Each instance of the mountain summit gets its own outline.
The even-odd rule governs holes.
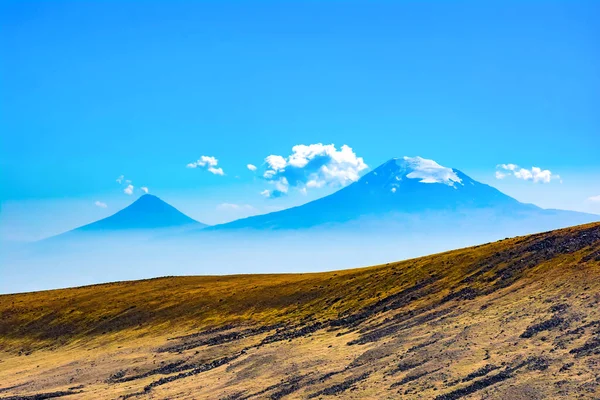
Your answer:
[[[368,212],[395,211],[408,212],[431,210],[451,210],[470,208],[523,206],[530,209],[537,207],[520,203],[513,198],[488,185],[483,184],[474,180],[459,170],[442,166],[435,161],[417,157],[404,157],[402,158],[393,158],[364,176],[357,182],[337,192],[344,194],[346,200],[361,204],[361,210]]]
[[[128,230],[137,229],[150,229],[167,228],[187,226],[192,226],[196,228],[201,228],[207,225],[194,220],[154,195],[146,194],[139,198],[132,204],[116,213],[108,217],[81,227],[76,229],[76,231]]]
[[[208,229],[237,229],[242,228],[265,229],[293,229],[310,227],[325,224],[338,224],[360,219],[364,221],[376,220],[380,223],[386,224],[394,218],[397,223],[399,215],[403,218],[442,215],[449,221],[453,221],[457,218],[468,218],[476,213],[489,213],[501,218],[519,218],[524,216],[534,219],[538,216],[567,218],[571,224],[595,221],[599,217],[587,214],[555,210],[544,210],[534,205],[522,203],[490,186],[476,181],[457,169],[445,167],[432,160],[425,159],[421,157],[403,157],[391,159],[365,175],[355,182],[330,195],[300,206],[273,213],[251,217],[212,227]],[[555,227],[563,226],[562,222]]]

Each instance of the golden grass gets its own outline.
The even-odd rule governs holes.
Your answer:
[[[540,240],[545,234],[536,236],[514,238],[492,243],[379,266],[321,273],[170,277],[95,285],[66,289],[0,296],[0,348],[9,349],[20,345],[63,344],[75,339],[89,339],[110,333],[129,334],[136,336],[169,332],[172,327],[195,329],[238,322],[269,324],[285,321],[299,320],[308,316],[326,318],[373,304],[377,300],[398,292],[432,276],[439,276],[439,296],[443,295],[474,270],[478,261],[495,253],[504,253],[524,240]],[[566,234],[598,225],[598,223],[559,231]],[[475,281],[473,287],[485,287],[486,281]]]
[[[405,398],[432,398],[453,388],[467,386],[459,380],[486,364],[511,365],[530,355],[547,357],[551,361],[547,371],[522,369],[508,384],[493,386],[504,396],[521,399],[533,390],[549,398],[596,379],[590,363],[598,358],[577,359],[568,352],[589,341],[593,332],[585,327],[580,335],[563,339],[561,331],[547,331],[528,340],[519,336],[531,325],[552,317],[551,306],[566,304],[569,330],[600,319],[600,242],[588,239],[600,231],[600,224],[590,224],[562,230],[512,239],[379,266],[326,273],[172,277],[21,294],[0,296],[0,383],[0,388],[36,381],[12,392],[63,390],[78,383],[84,385],[84,393],[70,398],[112,398],[136,392],[162,376],[153,375],[124,383],[104,382],[114,371],[127,370],[127,376],[154,369],[161,362],[214,360],[247,349],[243,355],[221,367],[150,390],[156,398],[220,398],[238,393],[257,393],[271,385],[280,385],[292,376],[344,370],[326,382],[307,384],[289,394],[290,398],[305,398],[310,394],[368,371],[369,377],[353,384],[357,391],[343,391],[344,398],[380,398],[381,392],[394,399],[401,393]],[[403,299],[395,306],[379,309],[356,323],[324,329],[262,346],[259,342],[275,330],[212,346],[202,346],[176,353],[161,352],[156,349],[174,342],[167,338],[233,323],[232,331],[281,323],[291,328],[355,315],[396,299]],[[429,374],[393,388],[391,384],[425,367],[401,373],[391,372],[400,360],[425,361]],[[572,373],[559,372],[563,359],[573,359]],[[402,330],[377,337],[373,334],[400,326]],[[587,392],[578,390],[577,395],[597,395],[599,390],[589,387]],[[572,382],[555,386],[567,376]],[[76,369],[84,378],[73,378]],[[413,296],[411,290],[424,286]]]

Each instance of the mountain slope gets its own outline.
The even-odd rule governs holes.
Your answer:
[[[0,296],[0,396],[46,394],[68,398],[218,398],[223,399],[280,398],[428,398],[440,400],[470,398],[505,399],[598,398],[600,390],[600,224],[597,223],[492,243],[375,267],[315,274],[253,275],[164,278],[24,294]]]
[[[557,227],[597,221],[600,217],[583,213],[555,210],[544,210],[534,205],[522,203],[492,187],[478,182],[458,170],[444,167],[429,159],[405,157],[400,159],[395,158],[390,160],[364,176],[354,183],[330,195],[300,206],[272,213],[250,217],[211,227],[209,230],[239,229],[243,228],[262,229],[293,229],[310,227],[325,224],[336,224],[363,219],[380,218],[389,221],[398,217],[435,215],[434,220],[441,212],[447,216],[488,211],[500,217],[515,218],[525,217],[532,218],[540,217],[555,218],[560,223],[549,226]]]
[[[93,231],[114,230],[151,229],[189,226],[193,225],[198,228],[204,227],[206,225],[194,220],[159,198],[149,194],[145,194],[127,207],[108,217],[81,227],[74,231],[85,231],[89,232]]]

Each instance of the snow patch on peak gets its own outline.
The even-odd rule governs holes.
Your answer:
[[[406,175],[407,178],[412,179],[420,179],[420,183],[442,183],[452,187],[457,183],[462,183],[462,181],[451,168],[449,168],[442,166],[433,160],[426,159],[416,156],[418,157],[403,157],[403,161],[412,171]]]

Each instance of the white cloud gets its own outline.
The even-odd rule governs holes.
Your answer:
[[[505,170],[511,171],[515,171],[518,167],[517,165],[513,164],[501,164],[497,167],[499,167]]]
[[[273,191],[266,190],[261,193],[265,196],[273,198],[282,196],[288,193],[289,188],[293,187],[305,193],[308,188],[320,188],[326,186],[343,186],[359,179],[360,172],[368,168],[361,157],[357,157],[352,148],[346,145],[341,146],[340,150],[337,150],[334,144],[324,145],[320,143],[308,145],[297,145],[292,148],[292,154],[286,158],[280,155],[270,155],[264,159],[268,169],[263,174],[264,178],[276,187]]]
[[[283,191],[275,189],[276,190],[263,190],[260,194],[267,198],[269,198],[273,199],[285,196],[287,193],[287,191]]]
[[[123,185],[123,192],[128,195],[132,195],[134,191],[134,187],[132,183],[132,180],[126,179],[125,180],[124,175],[120,175],[116,180],[118,183]],[[140,190],[146,193],[150,192],[149,191],[148,187],[140,187]]]
[[[213,174],[223,176],[224,174],[224,172],[222,168],[219,168],[209,167],[207,170]]]
[[[288,178],[282,177],[278,180],[273,182],[275,186],[276,190],[276,192],[281,192],[279,193],[284,194],[288,193],[289,183],[287,179]]]
[[[596,203],[600,203],[600,195],[596,195],[598,196],[593,196],[588,198],[588,201]]]
[[[188,168],[199,168],[199,167],[203,168],[209,172],[216,175],[224,175],[223,169],[217,167],[218,161],[215,157],[210,156],[206,156],[202,155],[196,162],[189,163],[185,166]]]
[[[257,167],[255,165],[251,164],[247,164],[247,168],[251,171],[256,171],[257,169]]]
[[[188,169],[189,168],[205,167],[216,167],[218,163],[218,160],[214,157],[210,156],[206,156],[202,155],[200,159],[194,162],[187,164]]]
[[[452,186],[456,183],[461,183],[461,180],[451,168],[444,167],[433,160],[425,159],[421,157],[404,157],[404,161],[407,162],[412,170],[406,177],[410,179],[420,179],[420,183],[441,183]]]
[[[527,180],[531,180],[533,177],[533,172],[526,169],[522,168],[521,169],[514,171],[514,176],[519,179]]]
[[[502,179],[511,175],[518,179],[521,179],[527,181],[532,181],[535,183],[548,183],[552,180],[558,180],[562,183],[560,176],[551,172],[550,170],[544,170],[535,166],[530,169],[522,168],[515,164],[499,164],[495,175],[497,179]]]
[[[107,208],[107,204],[101,201],[95,201],[94,205],[95,204],[98,207],[103,208]]]
[[[277,155],[268,155],[265,160],[268,165],[275,171],[281,170],[282,169],[286,167],[287,163],[285,158],[281,156]]]

